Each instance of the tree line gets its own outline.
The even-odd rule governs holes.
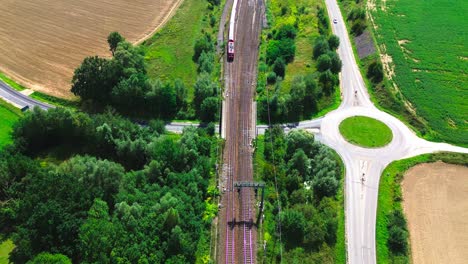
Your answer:
[[[158,79],[151,79],[147,74],[144,59],[144,51],[142,47],[134,46],[123,38],[118,32],[112,32],[107,38],[112,58],[101,58],[97,56],[85,58],[81,65],[75,71],[72,80],[72,86],[71,90],[74,95],[80,96],[85,106],[94,110],[109,107],[126,116],[140,118],[154,118],[168,120],[175,118],[188,119],[194,119],[198,118],[205,122],[215,121],[218,105],[218,94],[219,86],[210,75],[214,68],[214,45],[209,34],[205,34],[194,44],[194,61],[198,62],[200,74],[194,88],[196,97],[189,105],[188,89],[180,79],[163,82]]]
[[[194,263],[198,257],[208,255],[209,228],[213,214],[204,217],[216,192],[207,192],[209,180],[214,171],[216,138],[212,137],[213,129],[186,128],[181,136],[175,137],[166,133],[161,122],[154,121],[144,128],[112,113],[94,115],[57,108],[46,112],[36,108],[17,123],[13,131],[14,144],[3,149],[0,154],[0,225],[3,233],[9,234],[16,246],[9,259],[14,263],[83,263]],[[68,152],[64,161],[55,159],[44,159],[42,155],[53,156],[55,152]]]

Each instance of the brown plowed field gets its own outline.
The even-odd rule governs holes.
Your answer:
[[[99,55],[108,57],[107,35],[112,31],[118,31],[131,42],[137,42],[152,34],[159,27],[166,22],[182,0],[45,0],[39,1],[27,0],[0,0],[0,70],[18,82],[30,88],[53,95],[63,97],[70,97],[70,83],[74,70],[86,56]]]
[[[408,222],[413,264],[423,263],[443,263],[458,264],[467,263],[468,255],[468,207],[468,167],[453,165],[437,162],[438,163],[422,164],[411,168],[405,175],[402,186],[404,201],[404,209]]]

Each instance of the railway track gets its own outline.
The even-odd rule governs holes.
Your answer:
[[[260,29],[261,0],[235,0],[233,4],[236,8],[232,24],[235,43],[235,59],[231,62],[225,61],[225,73],[224,114],[223,121],[224,125],[225,145],[223,156],[223,170],[220,185],[222,192],[219,227],[221,231],[218,240],[220,244],[216,263],[237,264],[241,263],[252,264],[256,262],[256,254],[257,248],[256,237],[257,229],[254,221],[256,213],[254,192],[249,188],[237,189],[233,184],[238,181],[253,181],[253,174],[252,157],[253,149],[251,143],[255,135],[255,114],[253,104],[257,70],[258,52]]]

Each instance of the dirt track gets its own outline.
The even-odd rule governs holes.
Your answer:
[[[70,81],[74,70],[86,56],[98,55],[109,56],[106,38],[111,31],[118,31],[131,42],[137,42],[151,34],[155,29],[166,22],[181,0],[86,0],[53,0],[31,1],[0,0],[0,70],[20,83],[35,90],[62,97],[70,97]]]
[[[402,189],[404,200],[404,209],[408,222],[413,263],[443,263],[458,264],[467,263],[468,255],[468,216],[468,168],[438,162],[429,164],[421,164],[410,169],[406,174],[402,184]]]

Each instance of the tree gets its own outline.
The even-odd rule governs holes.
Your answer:
[[[280,213],[281,223],[281,228],[285,239],[289,244],[294,245],[300,245],[303,241],[305,233],[306,227],[306,220],[304,216],[301,212],[291,209],[287,209]]]
[[[329,58],[330,57],[331,61],[330,70],[333,72],[331,73],[337,74],[341,71],[342,67],[342,62],[338,55],[335,51],[332,51],[328,53]]]
[[[176,79],[174,83],[174,87],[176,95],[176,104],[178,109],[182,109],[186,107],[187,105],[187,89],[185,85],[181,79]]]
[[[313,50],[313,58],[315,59],[319,57],[321,55],[327,53],[330,49],[328,41],[323,37],[319,37],[316,41]]]
[[[306,86],[306,89],[304,99],[304,117],[306,118],[317,111],[317,83],[314,76],[309,74],[304,77],[304,81]]]
[[[314,135],[304,130],[294,130],[287,134],[285,139],[286,143],[286,160],[291,159],[298,149],[302,149],[309,158],[315,155],[317,147],[314,142]]]
[[[204,35],[197,39],[194,46],[194,53],[193,58],[192,58],[194,62],[198,62],[199,58],[203,52],[208,53],[214,51],[214,46],[211,39],[210,35],[206,34],[204,34]]]
[[[204,72],[211,74],[214,68],[214,60],[215,60],[213,52],[208,52],[202,51],[202,52],[199,58],[198,59],[198,71],[199,73]]]
[[[332,64],[330,56],[327,54],[323,54],[319,56],[317,60],[317,69],[321,72],[323,72],[330,69]]]
[[[268,65],[272,65],[275,61],[277,59],[280,57],[281,57],[280,45],[280,41],[278,40],[272,40],[268,42],[266,50],[266,62]]]
[[[339,84],[339,80],[337,76],[333,74],[330,70],[327,70],[319,74],[319,81],[322,87],[322,90],[328,95],[329,95],[334,91],[334,87],[338,85]]]
[[[203,102],[201,106],[201,108],[200,117],[203,122],[206,122],[215,121],[216,117],[218,114],[219,105],[219,101],[217,97],[207,97]]]
[[[278,57],[275,61],[273,65],[273,70],[277,76],[284,78],[285,74],[286,66],[285,60],[281,57]]]
[[[289,108],[288,115],[289,113],[289,120],[298,120],[301,116],[303,114],[304,106],[304,100],[306,92],[306,85],[303,77],[301,76],[295,76],[291,84]]]
[[[285,62],[289,62],[293,61],[295,53],[296,47],[293,39],[288,38],[284,38],[280,40],[270,40],[268,43],[266,53],[266,61],[268,65],[272,65],[277,59],[281,57]]]
[[[318,25],[319,33],[322,35],[328,35],[329,30],[329,26],[328,17],[326,14],[326,10],[322,7],[317,7],[317,9]]]
[[[114,196],[118,192],[121,178],[122,179],[125,172],[123,167],[119,164],[106,160],[101,160],[88,156],[76,156],[61,164],[59,171],[60,172],[74,178],[82,184],[86,188],[89,195],[93,197],[98,197],[108,204],[112,205],[115,203]]]
[[[114,53],[117,47],[120,42],[125,41],[125,39],[117,32],[111,32],[108,37],[107,40],[107,41],[109,45],[110,51],[111,51],[113,56],[114,56]]]
[[[326,196],[331,197],[335,195],[336,195],[337,191],[338,191],[339,183],[336,178],[331,176],[325,175],[317,175],[314,177],[316,177],[312,182],[312,186],[314,191],[314,195],[319,199]]]
[[[75,95],[79,96],[84,100],[90,99],[100,103],[105,104],[113,88],[118,82],[120,78],[120,72],[118,67],[113,61],[95,56],[95,57],[86,57],[83,62],[75,71],[72,80],[72,85],[71,92]]]
[[[214,96],[216,93],[217,88],[216,84],[211,81],[211,77],[207,73],[203,73],[199,75],[197,80],[194,86],[194,99],[193,101],[194,107],[198,115],[200,116],[201,108],[202,103],[203,103],[206,98]]]
[[[88,213],[88,218],[80,228],[79,236],[80,246],[80,251],[83,255],[83,260],[88,263],[110,263],[110,257],[115,241],[116,231],[113,225],[110,221],[110,217],[108,213],[109,208],[105,202],[97,198]]]
[[[339,37],[333,34],[334,35],[332,35],[328,38],[328,42],[330,49],[334,51],[335,50],[339,47],[340,41]]]
[[[152,109],[152,114],[156,116],[165,120],[172,118],[175,114],[177,107],[177,101],[175,88],[168,82],[163,84],[160,80],[156,80],[151,82],[151,87],[150,91],[146,94],[146,98],[148,102],[148,106]],[[177,84],[181,86],[181,83]]]
[[[284,24],[277,30],[275,36],[273,37],[277,40],[279,40],[287,38],[293,39],[295,38],[297,34],[297,30],[296,29],[293,25],[289,24]]]
[[[274,84],[276,82],[277,78],[277,76],[275,72],[269,72],[267,75],[267,83],[270,84]]]
[[[279,45],[281,57],[288,63],[292,62],[294,59],[296,48],[294,39],[287,38],[283,38],[285,39],[280,40]]]
[[[127,79],[120,81],[112,91],[112,95],[111,99],[113,104],[120,112],[128,114],[131,113],[134,115],[136,114],[140,114],[145,111],[144,107],[146,93],[149,89],[149,85],[148,80],[146,75],[137,73],[132,75]]]
[[[296,151],[288,163],[288,171],[291,172],[295,169],[299,174],[300,177],[301,175],[301,182],[305,182],[303,181],[309,176],[310,172],[310,168],[311,164],[309,159],[305,153],[302,149],[297,149]]]
[[[146,75],[146,71],[144,59],[144,52],[142,48],[138,46],[138,47],[133,46],[132,44],[126,41],[123,41],[118,44],[114,54],[114,59],[122,70],[122,74],[124,78],[128,78],[135,74],[139,74]]]

